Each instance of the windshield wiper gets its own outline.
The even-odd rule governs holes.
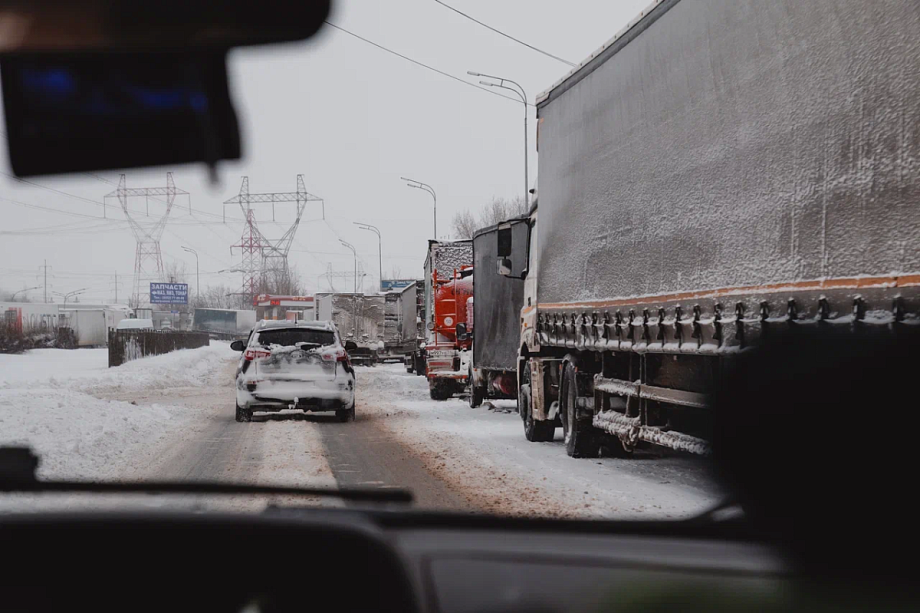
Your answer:
[[[331,497],[349,501],[411,503],[414,499],[411,491],[397,488],[375,489],[349,488],[342,489],[271,486],[210,482],[181,482],[159,481],[133,482],[49,481],[42,481],[37,478],[36,471],[40,458],[27,447],[0,447],[0,492],[35,493],[52,493],[57,492],[183,494],[237,495],[241,494]]]

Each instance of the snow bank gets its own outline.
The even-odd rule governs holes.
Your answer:
[[[18,444],[30,446],[41,458],[39,473],[44,478],[76,478],[87,479],[128,478],[133,468],[148,465],[158,444],[172,431],[192,419],[192,412],[182,407],[154,405],[141,407],[125,402],[101,400],[84,393],[68,390],[37,389],[1,389],[0,394],[0,445]]]
[[[51,349],[32,350],[21,355],[0,355],[0,390],[28,388],[77,389],[84,391],[111,389],[129,390],[138,388],[199,386],[220,383],[221,366],[237,358],[239,354],[229,349],[229,343],[212,341],[211,346],[178,351],[131,361],[111,369],[107,367],[107,349],[85,349],[73,350]]]
[[[127,402],[101,399],[91,394],[110,395],[187,387],[230,384],[231,362],[239,356],[225,343],[213,343],[209,346],[144,358],[108,369],[106,349],[60,350],[52,349],[33,350],[21,355],[0,355],[0,444],[29,444],[41,457],[40,474],[45,477],[94,479],[127,478],[152,463],[166,438],[196,417],[199,409],[161,404],[139,405]]]

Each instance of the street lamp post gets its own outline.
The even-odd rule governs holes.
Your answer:
[[[67,301],[70,297],[81,294],[89,288],[80,288],[82,289],[75,290],[67,293],[53,292],[55,294],[63,297],[64,301],[63,306],[66,307]]]
[[[34,286],[36,287],[25,288],[17,291],[12,294],[10,298],[10,301],[14,301],[16,295],[23,292],[27,292],[35,289],[39,289],[43,286]]]
[[[357,270],[357,255],[355,247],[349,243],[341,239],[340,240],[341,244],[352,251],[354,256],[354,281],[353,304],[353,320],[354,326],[353,337],[356,343],[357,341],[357,283],[358,279]]]
[[[379,288],[381,292],[383,291],[382,264],[382,242],[380,230],[372,225],[360,222],[352,222],[357,225],[362,229],[374,232],[378,238],[378,251],[379,273]]]
[[[519,84],[509,79],[470,71],[467,73],[472,76],[483,77],[496,80],[498,83],[486,81],[479,81],[482,85],[501,88],[511,91],[521,98],[524,110],[524,179],[525,183],[524,196],[524,203],[526,207],[529,202],[528,153],[528,119],[527,98],[526,93]],[[512,84],[515,87],[510,87],[504,83]]]
[[[434,202],[434,214],[433,218],[434,232],[434,239],[437,240],[437,228],[436,213],[437,203],[435,190],[429,185],[416,180],[405,178],[407,177],[399,177],[406,182],[409,187],[420,189],[427,192],[432,195]]]
[[[196,301],[200,301],[200,283],[199,264],[199,260],[198,255],[196,250],[183,246],[182,249],[187,252],[194,254],[196,258]]]

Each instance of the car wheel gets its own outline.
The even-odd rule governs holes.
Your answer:
[[[252,409],[245,409],[241,407],[237,403],[236,408],[236,414],[235,418],[237,422],[251,422],[252,418]]]
[[[570,457],[579,458],[594,458],[600,455],[600,441],[590,420],[578,417],[577,410],[577,381],[575,365],[567,360],[564,367],[560,397],[561,403],[560,411],[562,418],[566,451]]]
[[[342,409],[336,410],[336,416],[339,421],[344,423],[346,422],[355,421],[356,417],[355,409],[354,404],[351,408],[347,409]]]

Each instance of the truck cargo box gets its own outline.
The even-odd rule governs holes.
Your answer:
[[[565,309],[571,304],[605,308],[638,296],[666,299],[714,291],[752,295],[772,287],[812,288],[916,285],[920,276],[920,175],[915,164],[920,157],[920,4],[915,1],[813,0],[806,2],[765,2],[761,0],[662,1],[538,100],[540,226],[538,287],[541,307]],[[812,314],[819,307],[817,294],[808,302]]]

